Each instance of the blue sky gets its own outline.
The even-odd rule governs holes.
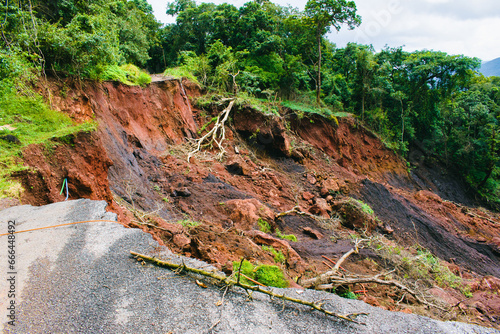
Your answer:
[[[352,31],[344,28],[339,32],[332,33],[327,37],[339,47],[345,46],[349,42],[356,42],[364,44],[372,44],[376,50],[381,50],[386,45],[393,47],[404,46],[405,50],[410,51],[427,49],[446,52],[450,54],[462,54],[472,57],[477,57],[485,61],[500,57],[500,1],[496,0],[380,0],[356,0],[356,4],[363,21],[361,26]],[[165,15],[167,1],[161,0],[147,0],[151,4],[158,20],[164,23],[174,22],[174,18]],[[302,10],[308,0],[289,1],[285,0],[276,0],[272,2],[285,6],[289,4]],[[248,1],[224,1],[215,0],[209,1],[218,4],[226,2],[239,7]]]

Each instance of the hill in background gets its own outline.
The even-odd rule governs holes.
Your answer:
[[[486,62],[483,63],[480,69],[480,71],[483,75],[487,77],[492,76],[500,76],[500,58],[496,58],[496,59]]]

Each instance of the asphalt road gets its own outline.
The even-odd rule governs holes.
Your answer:
[[[20,206],[0,211],[0,234],[8,233],[9,221],[16,221],[15,229],[19,231],[90,220],[105,220],[37,230],[15,234],[15,263],[9,268],[9,235],[0,236],[0,322],[4,333],[233,333],[466,333],[500,333],[494,330],[455,322],[441,322],[420,316],[386,311],[372,307],[360,301],[344,299],[332,294],[309,290],[301,294],[293,289],[279,289],[281,293],[310,300],[326,302],[324,306],[338,313],[369,313],[359,318],[367,325],[350,324],[297,305],[275,301],[254,292],[252,301],[248,300],[245,292],[237,289],[226,292],[204,280],[209,288],[203,289],[197,285],[193,276],[180,276],[166,269],[140,264],[128,255],[131,250],[211,270],[210,266],[202,262],[176,256],[153,240],[151,236],[137,229],[128,229],[115,222],[117,216],[105,212],[106,202],[81,200],[56,203],[42,207]],[[14,290],[15,297],[10,296]]]

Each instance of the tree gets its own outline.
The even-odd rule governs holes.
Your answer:
[[[350,30],[361,23],[361,17],[356,14],[356,6],[353,1],[339,0],[309,0],[306,5],[305,10],[306,15],[311,21],[314,28],[318,52],[317,72],[316,91],[316,98],[318,106],[320,103],[321,79],[321,40],[323,35],[330,31],[330,27],[332,26],[338,31],[340,30],[343,23],[348,24]]]
[[[356,63],[357,81],[357,88],[361,96],[361,118],[364,123],[365,112],[365,108],[367,96],[371,92],[373,78],[375,74],[375,68],[377,64],[374,60],[373,54],[371,50],[364,48],[359,51]]]

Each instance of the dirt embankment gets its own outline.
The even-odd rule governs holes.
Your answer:
[[[208,125],[220,110],[215,104],[211,110],[197,110],[188,99],[201,94],[194,85],[176,80],[154,82],[146,88],[128,87],[114,82],[74,84],[53,81],[48,85],[53,106],[79,121],[94,119],[99,123],[98,132],[91,134],[79,134],[49,147],[31,146],[24,153],[25,163],[33,168],[31,172],[19,175],[26,190],[23,201],[37,205],[63,200],[64,196],[59,194],[63,179],[68,178],[70,198],[107,199],[124,223],[143,228],[174,250],[215,264],[226,271],[233,267],[231,263],[245,257],[253,261],[274,264],[277,256],[261,246],[271,246],[285,257],[278,261],[290,278],[315,275],[329,269],[324,257],[336,260],[353,247],[347,237],[356,230],[361,233],[381,233],[405,247],[423,245],[454,268],[455,273],[474,282],[484,282],[475,273],[500,277],[500,227],[498,215],[478,208],[468,207],[473,202],[464,191],[458,194],[441,183],[442,179],[428,171],[423,163],[412,173],[408,172],[407,165],[375,136],[352,118],[339,118],[338,123],[318,117],[300,118],[288,109],[280,115],[265,115],[249,107],[237,106],[231,113],[232,120],[227,128],[226,154],[222,162],[216,159],[215,151],[205,150],[187,162],[188,140],[199,137],[198,130]],[[487,280],[488,284],[477,283],[472,289],[475,295],[488,294],[488,298],[482,298],[480,307],[470,306],[480,319],[491,326],[499,318],[500,297],[491,297],[498,287]],[[342,267],[360,274],[372,274],[384,269],[387,263],[371,249],[364,249],[357,255],[351,256]],[[389,309],[409,311],[397,302],[405,296],[391,288],[361,288],[367,300]],[[363,221],[364,216],[349,211],[344,204],[350,195],[370,205],[380,220]],[[319,221],[303,215],[278,215],[297,206],[302,211],[322,217]],[[282,240],[279,235],[295,235],[297,241]]]

